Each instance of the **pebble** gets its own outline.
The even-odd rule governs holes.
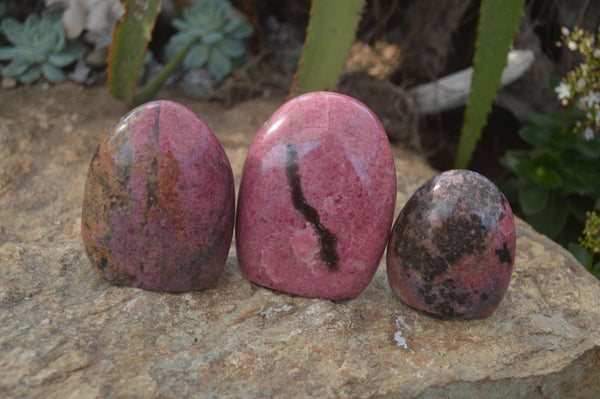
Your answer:
[[[400,213],[393,226],[389,241],[387,255],[387,271],[389,283],[395,295],[411,307],[443,317],[486,318],[494,312],[500,303],[508,287],[512,273],[516,246],[516,237],[513,213],[505,197],[491,181],[476,172],[464,170],[452,170],[440,174],[427,181],[413,194]]]
[[[155,101],[137,107],[120,120],[103,138],[91,160],[84,193],[82,220],[82,235],[85,248],[90,261],[106,279],[116,284],[157,291],[181,292],[204,289],[214,284],[220,275],[230,247],[234,227],[235,195],[232,171],[227,156],[210,128],[189,109],[177,103],[166,101]]]
[[[385,248],[392,221],[396,196],[396,180],[394,160],[388,140],[380,121],[368,107],[353,98],[336,93],[312,92],[292,99],[276,111],[259,131],[249,149],[243,170],[238,202],[236,229],[237,255],[243,276],[257,284],[297,295],[330,299],[346,299],[357,296],[371,281]]]

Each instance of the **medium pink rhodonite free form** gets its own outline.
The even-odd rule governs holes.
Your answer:
[[[82,235],[86,251],[92,263],[106,279],[116,284],[152,290],[178,292],[203,289],[211,285],[218,279],[229,251],[234,227],[235,195],[232,171],[225,152],[208,126],[189,109],[179,104],[167,101],[154,101],[134,109],[116,124],[101,141],[90,163],[84,194],[82,218]]]
[[[292,294],[329,299],[343,299],[355,297],[367,286],[374,274],[384,250],[393,218],[396,195],[395,165],[387,137],[379,120],[368,107],[353,98],[330,92],[313,92],[291,99],[274,113],[259,131],[251,145],[244,165],[238,201],[236,228],[236,244],[239,263],[244,276],[255,283]]]
[[[425,182],[413,195],[402,209],[392,229],[387,252],[387,266],[388,280],[395,295],[409,305],[420,310],[444,317],[483,318],[491,315],[499,305],[508,287],[512,273],[516,247],[515,225],[512,210],[503,195],[493,183],[478,173],[465,170],[452,170],[440,174]]]

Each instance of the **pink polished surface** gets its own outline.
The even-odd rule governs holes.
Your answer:
[[[452,170],[438,175],[423,184],[412,196],[402,210],[395,223],[390,237],[387,255],[388,280],[395,295],[414,308],[445,317],[484,318],[490,316],[500,303],[508,287],[512,273],[516,247],[516,239],[514,219],[510,206],[502,194],[492,182],[477,173],[464,170]]]
[[[225,153],[209,127],[190,110],[181,105],[166,101],[155,101],[136,108],[115,125],[101,142],[90,164],[84,195],[82,219],[82,235],[88,256],[104,277],[117,284],[162,291],[186,291],[206,288],[217,280],[225,262],[232,239],[234,218],[234,188],[232,171]]]
[[[396,194],[396,182],[394,161],[385,132],[379,120],[365,105],[349,97],[333,93],[316,92],[300,96],[284,104],[261,128],[250,147],[244,166],[238,202],[236,229],[236,242],[238,258],[242,272],[251,281],[274,289],[305,296],[333,299],[351,298],[357,295],[367,286],[374,274],[385,247],[393,217]]]

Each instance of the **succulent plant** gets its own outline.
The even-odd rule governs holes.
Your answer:
[[[1,73],[5,78],[13,78],[24,84],[32,83],[43,75],[48,81],[55,82],[64,80],[66,76],[61,68],[73,63],[78,57],[82,56],[85,50],[83,46],[76,42],[67,42],[64,31],[60,24],[52,18],[45,16],[41,18],[31,13],[23,24],[12,18],[5,18],[1,24],[2,31],[8,40],[15,47],[0,47],[0,61],[11,61],[8,65],[2,68]]]
[[[203,0],[183,10],[183,19],[175,19],[172,24],[180,32],[172,36],[166,48],[166,57],[170,60],[190,45],[189,51],[183,61],[183,67],[189,70],[202,68],[207,66],[211,74],[217,79],[221,79],[229,74],[232,69],[232,61],[242,56],[246,52],[242,39],[250,35],[252,31],[251,25],[232,15],[232,6],[227,0]]]

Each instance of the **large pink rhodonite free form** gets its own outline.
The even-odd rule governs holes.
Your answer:
[[[385,131],[377,117],[361,102],[343,95],[325,92],[313,92],[290,100],[274,113],[257,134],[250,148],[244,165],[239,195],[236,228],[236,244],[239,263],[244,276],[258,284],[297,295],[330,299],[343,299],[355,297],[367,286],[374,274],[384,250],[393,218],[396,193],[396,179],[394,161]]]
[[[233,232],[235,195],[232,171],[225,153],[210,128],[190,110],[179,104],[167,101],[155,101],[134,109],[115,125],[102,140],[93,157],[88,173],[83,201],[82,232],[85,249],[92,263],[106,279],[116,284],[152,290],[178,292],[203,289],[211,285],[218,279],[229,251]]]
[[[512,210],[503,195],[493,183],[478,173],[465,170],[452,170],[440,174],[427,181],[416,191],[403,208],[392,229],[387,254],[387,264],[388,280],[395,295],[409,305],[420,310],[444,317],[483,318],[490,316],[499,305],[508,287],[512,274],[516,245],[515,225]]]

